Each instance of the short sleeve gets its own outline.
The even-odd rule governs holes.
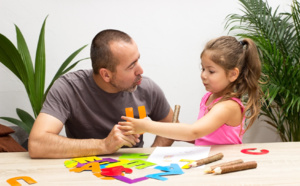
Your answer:
[[[68,97],[70,97],[70,92],[71,94],[70,88],[68,84],[63,78],[58,78],[52,86],[47,95],[42,107],[41,112],[41,113],[45,113],[50,115],[58,119],[63,123],[65,123],[68,118],[70,114],[70,109],[68,103]]]

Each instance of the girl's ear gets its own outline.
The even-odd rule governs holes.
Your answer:
[[[229,81],[232,82],[233,82],[238,78],[239,74],[239,69],[237,68],[232,69],[234,70],[230,70],[229,75]]]
[[[103,80],[108,83],[108,81],[109,83],[112,77],[112,74],[110,70],[103,68],[102,67],[99,71],[99,73]]]

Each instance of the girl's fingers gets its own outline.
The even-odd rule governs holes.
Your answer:
[[[126,126],[119,125],[118,127],[119,129],[124,131],[125,129],[126,131]]]
[[[127,126],[123,126],[119,125],[118,127],[122,132],[123,135],[127,136],[128,135],[132,135],[133,133],[132,132],[132,128]],[[135,136],[133,137],[137,138],[139,137]],[[135,133],[134,135],[136,135]]]
[[[128,125],[127,122],[118,122],[118,125],[123,126],[127,126]]]
[[[126,131],[122,133],[126,136],[131,135],[133,134],[129,131]]]
[[[121,119],[128,121],[132,121],[134,118],[123,116],[121,116]]]
[[[127,131],[133,129],[129,126],[123,125],[119,125],[118,128],[122,130],[126,130]]]

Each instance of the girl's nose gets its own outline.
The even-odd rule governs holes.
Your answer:
[[[205,73],[203,72],[201,72],[201,76],[200,74],[201,79],[205,79],[206,77]]]

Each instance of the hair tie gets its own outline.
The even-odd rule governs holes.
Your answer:
[[[243,41],[239,41],[240,44],[244,46],[246,43]]]

